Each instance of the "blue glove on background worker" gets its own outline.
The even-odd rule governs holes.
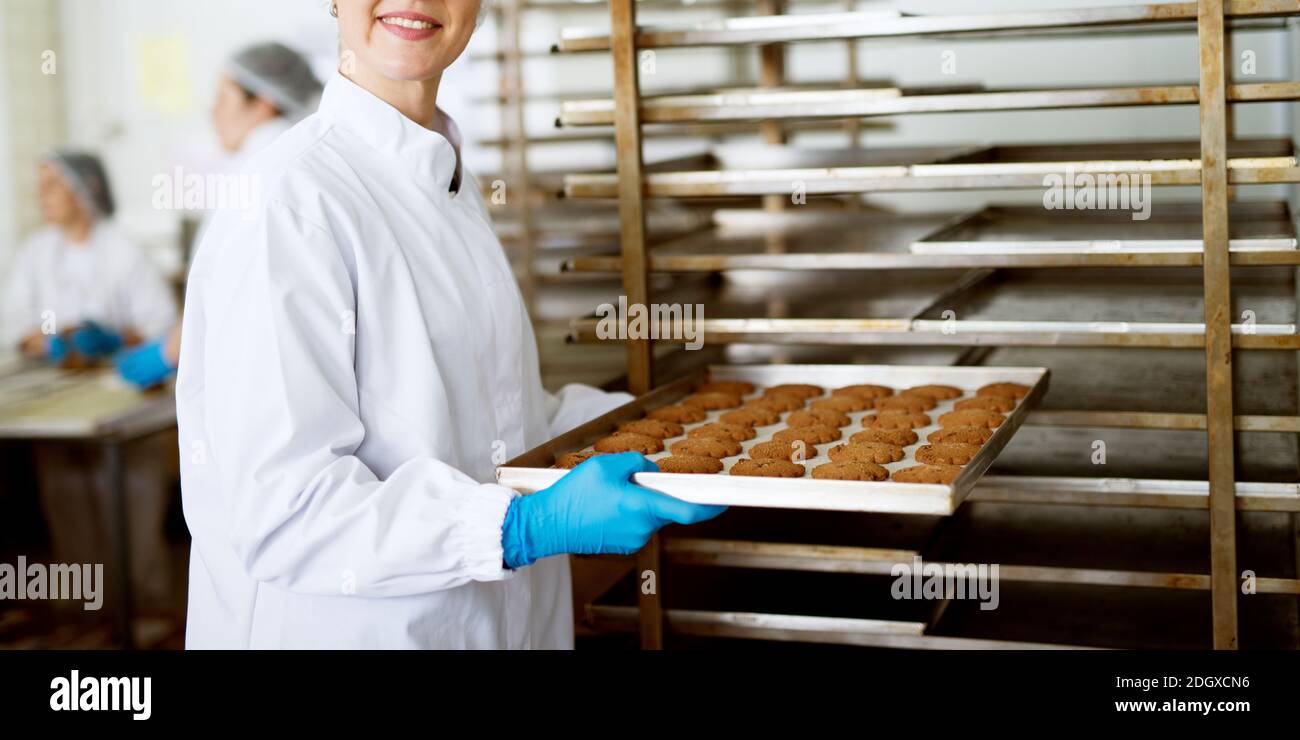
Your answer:
[[[65,358],[70,351],[75,351],[89,359],[111,355],[122,346],[122,337],[92,321],[73,331],[69,340],[57,335],[51,335],[47,341],[46,354],[49,360],[57,362]]]
[[[142,389],[151,387],[161,383],[177,369],[166,358],[162,340],[155,340],[123,352],[115,358],[116,367],[123,378],[132,384]]]
[[[580,464],[549,488],[513,499],[507,511],[503,527],[503,551],[506,565],[511,569],[529,565],[539,559],[558,554],[629,554],[638,551],[658,529],[669,523],[692,524],[712,519],[728,507],[693,504],[637,485],[630,478],[637,472],[657,472],[657,466],[639,453],[629,452],[596,456]]]

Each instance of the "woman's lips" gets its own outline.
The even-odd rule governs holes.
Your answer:
[[[378,22],[388,31],[394,35],[405,40],[414,41],[424,40],[432,37],[441,29],[441,25],[432,18],[416,13],[402,12],[387,14],[378,18]]]

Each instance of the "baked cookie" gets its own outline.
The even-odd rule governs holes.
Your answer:
[[[928,384],[912,387],[901,391],[899,395],[908,396],[918,396],[927,397],[939,401],[947,400],[957,398],[963,395],[963,390],[952,386],[936,384]]]
[[[772,408],[748,406],[742,408],[725,412],[718,417],[721,422],[736,425],[752,427],[765,426],[776,423],[780,420],[780,413]]]
[[[764,397],[747,402],[743,408],[762,408],[780,412],[792,411],[804,407],[804,400],[791,394],[778,394]]]
[[[739,442],[733,440],[704,437],[696,437],[677,441],[670,446],[670,450],[673,455],[696,456],[705,456],[719,459],[740,454],[742,448]]]
[[[842,431],[837,427],[826,425],[816,425],[804,427],[795,427],[780,430],[773,435],[773,441],[786,442],[802,441],[809,445],[822,444],[838,440],[842,437]]]
[[[853,395],[840,395],[811,402],[810,409],[824,409],[847,413],[862,411],[871,407],[871,399]]]
[[[755,438],[757,434],[751,427],[719,422],[715,422],[697,427],[691,430],[687,436],[692,437],[709,437],[742,441]]]
[[[592,450],[585,450],[587,451],[573,452],[562,455],[558,458],[554,466],[555,468],[566,469],[571,469],[591,458],[605,453],[603,453]]]
[[[597,452],[605,453],[638,452],[642,454],[651,454],[663,451],[663,443],[661,439],[647,435],[630,432],[616,432],[615,434],[602,438],[595,443],[594,448]]]
[[[894,412],[884,412],[863,417],[861,421],[862,426],[867,429],[891,429],[895,430],[920,428],[931,425],[932,421],[928,415],[922,413]]]
[[[712,474],[721,472],[723,465],[719,459],[707,456],[691,455],[676,455],[662,458],[655,461],[661,472],[691,474]]]
[[[682,425],[674,422],[647,418],[620,423],[617,429],[622,432],[630,432],[663,439],[682,435],[684,431]]]
[[[888,478],[888,471],[883,467],[874,463],[862,461],[851,460],[849,461],[833,462],[820,465],[813,469],[812,477],[816,479],[866,481],[882,481]]]
[[[879,464],[897,462],[905,456],[903,447],[882,443],[862,442],[836,445],[830,449],[828,454],[831,460],[835,462],[853,461],[868,462]]]
[[[1016,400],[1024,398],[1029,392],[1030,388],[1026,385],[1014,383],[993,383],[979,388],[976,392],[976,396],[993,396],[1010,398]]]
[[[866,429],[853,434],[850,438],[850,442],[859,443],[879,443],[893,445],[902,447],[914,444],[919,440],[916,432],[910,429],[877,429]]]
[[[915,457],[918,462],[933,465],[966,465],[979,452],[980,446],[971,444],[951,443],[923,445],[916,452]]]
[[[682,424],[691,423],[702,421],[707,417],[707,413],[702,409],[694,407],[679,405],[674,405],[651,410],[647,415],[650,419],[666,421]]]
[[[729,409],[741,406],[741,397],[731,393],[719,392],[696,393],[684,399],[681,404],[707,410]]]
[[[1002,413],[1008,413],[1016,407],[1016,400],[1000,396],[982,396],[959,401],[954,404],[954,410],[984,410]]]
[[[833,391],[833,396],[844,396],[844,395],[861,397],[869,400],[881,397],[891,396],[895,393],[893,389],[885,386],[870,384],[859,384],[839,388]]]
[[[754,384],[744,381],[709,381],[697,387],[695,393],[723,392],[739,396],[746,396],[752,394],[756,389]]]
[[[892,480],[896,482],[909,483],[942,484],[952,483],[961,472],[962,468],[958,466],[946,465],[919,465],[906,468],[893,473]]]
[[[743,476],[792,478],[803,477],[805,470],[804,466],[787,460],[771,459],[745,459],[737,462],[732,466],[729,472],[732,475]]]
[[[872,404],[877,411],[921,412],[930,410],[936,407],[937,403],[934,399],[926,396],[903,396],[902,395],[875,399]]]
[[[995,412],[980,410],[963,410],[945,413],[939,417],[939,425],[945,428],[971,426],[991,428],[998,428],[1005,420],[1004,416]]]
[[[986,427],[950,427],[941,429],[931,433],[927,437],[927,441],[933,444],[953,444],[951,443],[974,445],[981,445],[988,441],[993,435],[993,430]]]
[[[802,461],[816,456],[816,450],[814,446],[803,442],[801,447],[799,441],[778,441],[772,440],[753,445],[748,452],[749,456],[754,459],[774,459],[792,461]]]
[[[792,412],[786,420],[787,425],[791,427],[800,427],[822,425],[827,425],[837,427],[847,426],[850,422],[850,418],[843,412],[823,408],[819,409],[808,409]]]
[[[808,384],[782,384],[780,385],[772,386],[765,389],[764,396],[781,395],[792,395],[804,400],[823,395],[825,391],[819,386]]]

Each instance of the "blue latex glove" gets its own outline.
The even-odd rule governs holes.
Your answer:
[[[711,519],[724,511],[727,507],[692,504],[636,485],[629,479],[635,472],[657,472],[657,466],[640,454],[630,452],[596,456],[580,464],[553,485],[536,493],[515,498],[508,508],[503,527],[504,560],[509,568],[518,568],[555,554],[629,554],[638,551],[658,529],[669,523],[692,524]]]
[[[161,341],[153,341],[119,353],[115,359],[115,364],[122,377],[132,384],[142,389],[154,386],[164,381],[176,369],[166,359]]]
[[[67,355],[69,347],[66,341],[59,334],[47,335],[45,357],[51,362],[57,363],[62,361]]]
[[[92,358],[110,355],[122,346],[122,337],[92,321],[87,323],[72,333],[71,342],[75,350],[88,358]]]

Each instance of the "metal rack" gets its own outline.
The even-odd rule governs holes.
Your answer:
[[[1300,350],[1293,316],[1269,326],[1233,327],[1233,293],[1258,289],[1247,281],[1232,282],[1230,270],[1300,265],[1290,213],[1283,205],[1229,204],[1229,186],[1300,182],[1291,141],[1234,140],[1229,104],[1300,99],[1297,82],[1231,85],[1224,70],[1229,28],[1276,27],[1275,19],[1300,14],[1300,2],[1220,0],[1067,10],[928,16],[884,12],[783,15],[780,3],[761,3],[758,16],[671,27],[638,27],[634,0],[609,0],[610,31],[566,30],[555,49],[562,52],[610,51],[615,81],[612,100],[580,100],[564,105],[561,124],[613,126],[618,153],[617,173],[566,176],[564,193],[573,198],[618,198],[621,225],[619,253],[573,258],[564,267],[575,272],[619,272],[628,303],[650,303],[652,272],[721,273],[737,270],[895,270],[890,289],[907,290],[895,276],[962,267],[939,294],[979,301],[978,290],[1014,302],[1014,285],[993,275],[1000,268],[1182,268],[1172,321],[1137,327],[1108,321],[1000,324],[996,310],[954,334],[937,331],[933,301],[896,315],[865,319],[850,299],[838,317],[801,312],[797,295],[779,297],[780,317],[752,318],[742,308],[705,326],[706,341],[720,343],[968,346],[957,362],[974,362],[991,347],[1056,347],[1204,348],[1204,411],[1046,409],[1031,415],[1028,425],[1207,432],[1207,478],[1203,481],[987,475],[970,499],[988,504],[1128,507],[1209,510],[1209,574],[1072,567],[1011,566],[1010,581],[1209,591],[1215,648],[1234,649],[1238,643],[1237,511],[1290,512],[1294,539],[1300,488],[1293,482],[1237,482],[1234,431],[1292,434],[1300,430],[1294,408],[1254,415],[1234,413],[1233,349]],[[781,44],[844,40],[851,45],[867,39],[1154,32],[1197,32],[1200,52],[1198,84],[1010,91],[783,88]],[[648,172],[642,160],[643,127],[761,121],[768,143],[781,144],[785,129],[825,118],[848,119],[977,110],[1034,110],[1199,104],[1200,141],[1117,145],[1010,146],[844,151],[830,157],[785,149],[769,161],[751,159]],[[972,250],[962,233],[997,234],[1026,214],[995,207],[972,214],[901,216],[863,211],[781,210],[794,180],[810,195],[1041,188],[1043,175],[1068,166],[1096,174],[1148,173],[1154,186],[1199,185],[1200,208],[1183,207],[1149,236],[1080,215],[1065,226],[1072,240],[1023,229],[1017,237]],[[637,595],[637,606],[592,604],[591,621],[612,629],[639,629],[642,647],[662,648],[666,621],[674,633],[920,648],[1024,646],[1021,642],[954,638],[927,633],[944,608],[924,619],[866,620],[666,608],[659,592]],[[638,555],[637,571],[659,571],[664,563],[802,572],[876,573],[912,551],[701,538],[656,540]],[[763,87],[716,94],[642,96],[636,58],[641,49],[756,45],[761,49]],[[654,246],[646,241],[645,208],[648,198],[764,197],[766,212],[719,212],[713,229]],[[627,342],[629,387],[635,395],[650,392],[655,380],[650,340]],[[1298,578],[1263,578],[1260,592],[1300,595]],[[572,324],[577,339],[592,339],[587,320]],[[1135,272],[1130,298],[1140,302],[1146,289]],[[1099,295],[1091,305],[1104,312],[1109,297]]]

